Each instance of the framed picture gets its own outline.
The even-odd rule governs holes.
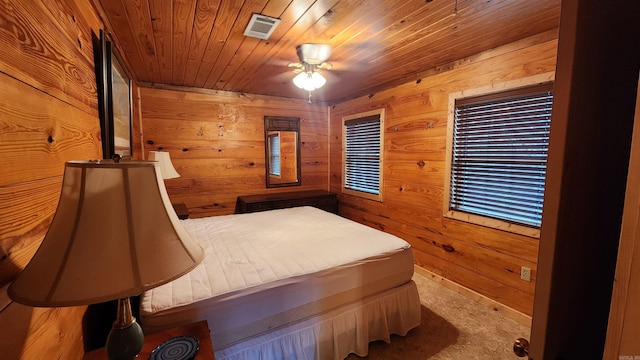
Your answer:
[[[101,123],[101,130],[103,158],[110,159],[116,154],[123,158],[131,158],[133,154],[132,137],[132,108],[131,79],[126,72],[122,62],[113,48],[111,41],[107,39],[106,34],[101,29],[99,42],[96,53],[96,62],[99,104],[99,112]]]

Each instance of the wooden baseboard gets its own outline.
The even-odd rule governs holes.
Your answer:
[[[452,290],[479,303],[491,308],[495,311],[499,312],[519,323],[530,328],[531,326],[531,317],[527,315],[500,303],[465,287],[416,265],[414,266],[415,272]]]

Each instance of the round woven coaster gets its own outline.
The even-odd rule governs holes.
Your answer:
[[[151,353],[149,359],[152,360],[193,360],[199,349],[199,342],[197,338],[192,336],[178,336],[167,340],[156,347]]]

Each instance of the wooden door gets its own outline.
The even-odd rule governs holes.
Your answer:
[[[562,4],[548,168],[531,336],[530,358],[537,360],[566,359],[599,359],[603,355],[614,276],[624,201],[640,60],[640,19],[637,1],[613,1],[565,0]]]
[[[604,360],[615,360],[631,356],[640,357],[640,213],[640,83],[636,102],[635,117],[629,171],[618,255],[609,321],[604,356]]]

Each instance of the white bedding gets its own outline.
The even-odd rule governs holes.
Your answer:
[[[147,333],[203,319],[208,319],[216,356],[222,356],[225,349],[237,354],[239,345],[244,349],[269,331],[273,337],[274,328],[286,328],[295,323],[316,326],[320,322],[311,319],[316,315],[329,314],[346,305],[362,310],[363,299],[374,302],[383,298],[376,295],[405,284],[401,296],[411,303],[405,324],[392,332],[405,332],[419,323],[419,301],[414,283],[409,284],[413,271],[413,258],[409,244],[399,238],[312,207],[298,207],[264,212],[183,220],[184,226],[201,244],[205,250],[204,261],[190,273],[174,281],[146,292],[141,298],[141,321]]]

